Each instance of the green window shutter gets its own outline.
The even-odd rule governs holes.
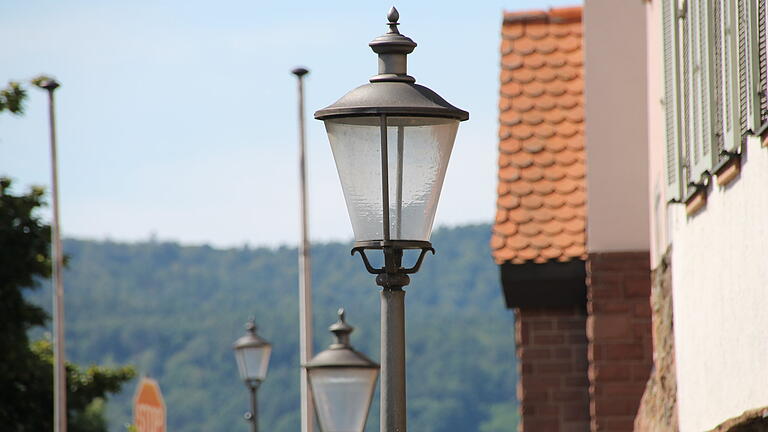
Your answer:
[[[738,25],[737,29],[738,49],[738,63],[737,67],[738,81],[738,93],[739,115],[740,120],[739,125],[739,135],[743,136],[750,129],[749,114],[749,71],[748,56],[749,50],[747,40],[748,42],[747,9],[747,0],[737,0],[737,5]]]
[[[728,48],[726,44],[727,39],[724,34],[724,30],[727,20],[726,13],[727,5],[724,4],[724,0],[714,0],[712,4],[712,60],[713,64],[712,75],[713,100],[712,102],[713,120],[712,124],[713,148],[714,155],[720,155],[727,139],[728,124],[732,118],[729,111],[729,105],[733,105],[728,98],[727,92],[729,81],[727,62],[724,54]]]
[[[662,7],[664,82],[664,101],[666,164],[666,178],[667,200],[676,201],[680,200],[682,192],[680,149],[680,126],[679,68],[679,38],[676,0],[662,0]]]
[[[738,40],[737,33],[737,22],[736,9],[732,0],[715,0],[720,6],[715,16],[719,25],[714,30],[719,36],[719,51],[714,55],[719,60],[722,77],[722,85],[716,88],[721,100],[719,106],[722,111],[722,117],[719,126],[721,140],[716,147],[714,156],[717,161],[721,160],[725,157],[724,152],[738,152],[745,125],[742,114],[746,114],[742,107],[740,94],[742,88],[741,84],[745,79],[739,70],[740,59],[737,55]]]
[[[687,192],[687,187],[690,178],[691,168],[693,162],[692,152],[695,133],[693,120],[695,117],[693,110],[695,105],[692,101],[692,63],[691,59],[692,53],[692,20],[690,12],[690,4],[684,3],[685,8],[682,12],[682,19],[679,20],[678,26],[680,37],[680,53],[678,57],[680,68],[680,81],[679,85],[681,101],[681,127],[680,154],[684,171],[681,182],[684,191]]]
[[[712,76],[711,33],[711,1],[706,0],[688,2],[687,20],[689,25],[689,40],[690,86],[691,126],[692,130],[690,143],[688,143],[690,167],[688,178],[689,183],[702,184],[704,174],[710,170],[713,164],[712,103],[712,86],[710,80]]]
[[[759,110],[758,114],[760,126],[768,121],[768,97],[766,90],[768,86],[768,55],[766,43],[766,21],[768,21],[768,16],[766,16],[766,0],[758,0],[758,5],[755,18],[758,24],[756,30],[757,34],[755,38],[759,61],[758,68],[759,81],[757,84],[757,90],[759,97]]]

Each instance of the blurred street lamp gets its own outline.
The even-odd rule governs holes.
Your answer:
[[[468,119],[468,113],[451,105],[433,91],[415,83],[415,79],[407,74],[407,56],[417,44],[397,30],[399,14],[394,7],[388,12],[389,31],[368,44],[379,57],[379,74],[371,78],[369,83],[352,90],[333,104],[316,112],[315,118],[324,121],[339,175],[355,237],[353,253],[359,252],[368,271],[377,275],[376,282],[381,288],[381,358],[382,366],[381,409],[381,432],[406,432],[404,287],[409,283],[409,274],[417,272],[427,251],[435,252],[429,240],[440,193],[459,123]],[[372,267],[365,250],[382,250],[384,257],[384,267]],[[415,264],[408,268],[402,266],[403,251],[421,250]]]
[[[250,391],[251,397],[251,411],[245,414],[246,420],[250,422],[252,432],[258,432],[257,390],[261,383],[265,378],[267,373],[271,351],[271,344],[257,335],[254,320],[250,320],[246,325],[246,334],[235,341],[233,346],[240,376]]]
[[[67,381],[65,363],[64,294],[62,277],[64,256],[62,251],[58,178],[58,162],[56,136],[55,105],[54,91],[61,86],[56,80],[45,76],[41,76],[32,80],[34,85],[47,91],[48,95],[50,144],[51,159],[52,211],[53,212],[51,226],[53,257],[52,275],[53,279],[54,357],[54,432],[67,432],[67,400],[66,396]]]
[[[337,322],[328,328],[335,335],[336,341],[305,365],[308,375],[322,432],[362,432],[365,426],[379,372],[379,365],[352,348],[349,341],[349,336],[355,328],[346,323],[344,309],[339,309]]]

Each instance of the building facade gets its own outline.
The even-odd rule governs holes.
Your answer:
[[[740,424],[757,423],[768,405],[768,315],[764,311],[768,301],[768,191],[768,149],[765,144],[768,117],[766,98],[766,0],[655,0],[647,2],[648,70],[649,195],[651,230],[651,263],[656,273],[654,292],[668,291],[672,322],[660,329],[662,337],[673,334],[674,358],[671,379],[674,383],[680,431],[732,430]],[[659,416],[659,408],[649,409],[637,418],[640,426]],[[669,349],[657,340],[657,354],[669,357]],[[650,387],[643,407],[656,405]]]

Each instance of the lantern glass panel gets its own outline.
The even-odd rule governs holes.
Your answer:
[[[260,346],[251,346],[241,347],[235,350],[236,358],[241,379],[246,380],[250,380],[263,381],[267,374],[271,351],[271,345],[264,345]]]
[[[322,432],[363,432],[378,374],[378,369],[370,368],[345,368],[341,367],[333,368],[314,368],[309,371],[309,376],[316,408]]]
[[[386,117],[387,143],[387,159],[390,239],[428,241],[430,237],[440,193],[459,124],[459,120],[431,117]],[[384,240],[382,182],[381,117],[352,117],[331,119],[324,121],[336,163],[356,241]]]

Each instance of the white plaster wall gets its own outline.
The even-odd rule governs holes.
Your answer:
[[[646,77],[646,41],[645,2],[637,0],[586,0],[584,8],[585,90],[585,137],[587,153],[587,243],[590,252],[649,250],[648,191],[648,137]]]
[[[680,427],[682,432],[699,432],[712,429],[722,421],[740,415],[743,411],[768,405],[768,147],[763,149],[756,138],[748,143],[741,176],[725,188],[715,186],[709,195],[706,207],[693,217],[686,217],[684,205],[672,205],[671,235],[675,333]]]

